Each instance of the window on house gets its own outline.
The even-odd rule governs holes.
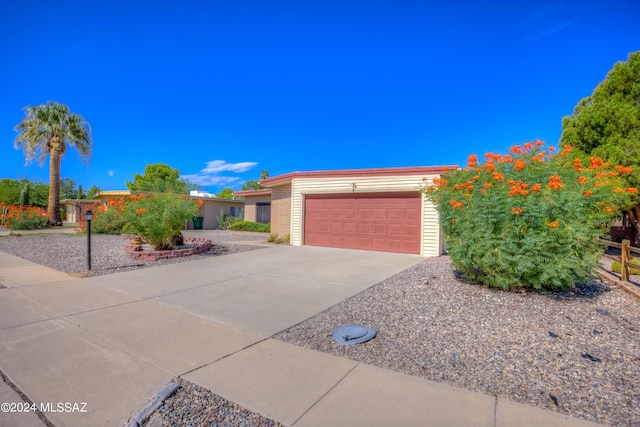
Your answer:
[[[256,203],[256,222],[264,224],[270,223],[271,211],[271,203],[267,202],[260,203]]]
[[[236,207],[232,206],[231,208],[230,206],[230,216],[233,217],[238,217],[239,215],[239,211],[238,207]]]

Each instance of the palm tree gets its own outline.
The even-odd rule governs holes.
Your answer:
[[[54,225],[62,225],[60,210],[60,179],[61,159],[66,151],[67,145],[74,147],[79,153],[81,160],[88,162],[91,154],[92,143],[90,125],[80,115],[70,112],[67,105],[49,101],[48,103],[37,106],[29,106],[25,108],[26,115],[15,128],[18,133],[15,142],[15,149],[23,148],[27,164],[36,159],[42,165],[48,154],[50,158],[48,210],[49,224]]]

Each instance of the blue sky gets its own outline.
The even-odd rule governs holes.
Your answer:
[[[13,148],[16,124],[24,117],[23,107],[53,101],[64,103],[91,123],[94,146],[90,166],[83,165],[74,150],[69,150],[62,164],[62,177],[72,178],[86,189],[95,184],[104,190],[124,189],[135,173],[143,173],[146,164],[166,163],[213,193],[227,186],[237,190],[246,180],[257,179],[264,168],[273,176],[294,171],[464,164],[469,153],[506,152],[511,145],[539,138],[556,145],[561,133],[561,121],[581,98],[589,95],[614,64],[640,48],[640,4],[637,0],[480,2],[380,1],[171,1],[5,2],[0,9],[0,178],[48,180],[48,164],[25,166],[22,152]]]

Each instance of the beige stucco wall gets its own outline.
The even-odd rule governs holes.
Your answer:
[[[274,233],[283,238],[291,234],[291,184],[287,184],[271,188],[271,233]]]
[[[244,208],[244,201],[237,201],[225,199],[210,199],[212,200],[200,199],[203,200],[203,204],[200,209],[199,216],[203,216],[203,229],[214,230],[218,228],[218,222],[217,218],[220,214],[221,209],[226,215],[230,215],[230,208],[233,206],[239,208]],[[187,224],[187,229],[193,229],[193,222],[189,221]]]
[[[257,214],[256,203],[267,203],[271,201],[271,196],[267,194],[267,195],[250,196],[245,197],[244,214],[244,221],[256,222],[257,218]]]
[[[302,245],[304,241],[304,198],[306,194],[366,193],[418,191],[439,175],[415,175],[413,176],[347,177],[333,178],[296,178],[292,180],[290,203],[290,222],[291,244],[296,245]],[[443,245],[441,241],[439,220],[437,211],[432,203],[427,200],[422,194],[422,215],[421,256],[437,256],[443,253]],[[275,216],[272,200],[272,222]],[[278,217],[286,216],[279,212]],[[426,177],[426,182],[422,180]]]

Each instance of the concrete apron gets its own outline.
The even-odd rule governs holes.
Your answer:
[[[121,425],[145,405],[152,396],[177,376],[183,376],[228,399],[287,425],[305,426],[338,425],[542,425],[594,425],[558,414],[411,377],[267,338],[421,261],[421,257],[323,248],[278,246],[267,249],[85,279],[74,278],[0,252],[0,301],[0,369],[12,384],[43,412],[40,418],[32,413],[0,413],[0,425],[41,425],[45,419],[58,426]],[[16,390],[3,384],[0,394],[8,402],[20,403]]]

